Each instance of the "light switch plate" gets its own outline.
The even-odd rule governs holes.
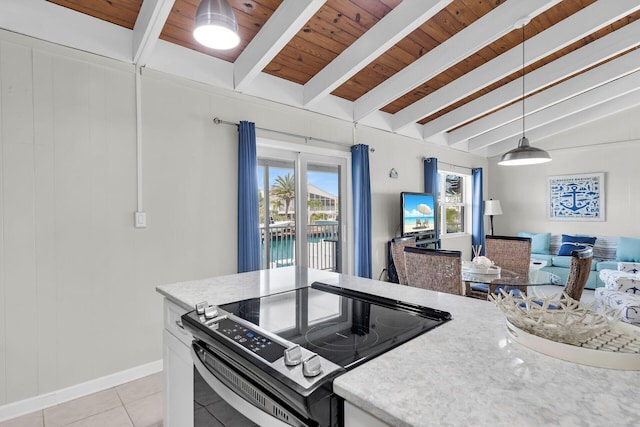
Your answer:
[[[146,212],[135,212],[134,217],[134,224],[135,228],[146,228],[147,224],[146,219]]]

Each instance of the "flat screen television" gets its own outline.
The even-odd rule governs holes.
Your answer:
[[[429,193],[424,193],[402,192],[401,195],[402,221],[402,236],[415,236],[419,238],[431,236],[435,238],[436,230],[436,216],[434,195]]]

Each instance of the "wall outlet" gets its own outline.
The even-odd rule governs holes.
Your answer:
[[[146,212],[135,212],[134,215],[134,224],[135,228],[146,228],[147,224],[146,219]]]

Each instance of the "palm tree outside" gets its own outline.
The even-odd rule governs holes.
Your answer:
[[[285,216],[288,220],[288,214],[289,208],[291,201],[295,199],[295,183],[294,176],[290,173],[284,176],[280,176],[276,177],[275,181],[271,188],[270,193],[273,197],[284,201],[285,205]]]

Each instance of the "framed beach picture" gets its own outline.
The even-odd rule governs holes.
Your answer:
[[[553,176],[548,177],[548,220],[585,221],[605,221],[605,196],[604,173],[590,173],[588,174]]]

